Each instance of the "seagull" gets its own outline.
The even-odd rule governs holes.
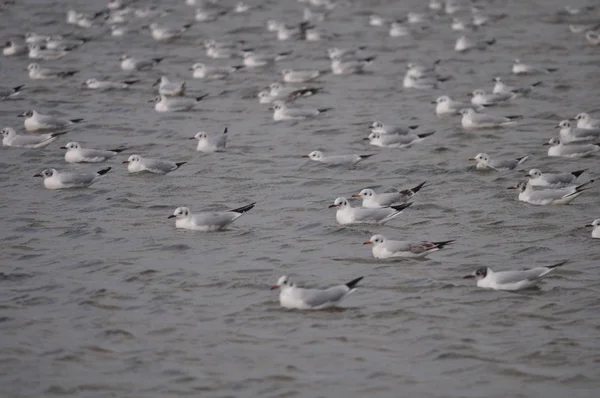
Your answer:
[[[491,268],[487,267],[480,267],[471,274],[464,277],[464,279],[477,279],[477,287],[486,288],[497,290],[515,291],[534,287],[540,282],[542,278],[549,274],[552,270],[565,264],[565,261],[553,265],[544,267],[537,267],[530,269],[493,272]]]
[[[476,162],[476,168],[480,170],[490,169],[498,171],[502,171],[515,169],[519,165],[528,159],[528,155],[520,158],[507,160],[502,160],[490,159],[489,155],[485,153],[478,153],[475,157],[468,159]]]
[[[0,88],[0,100],[5,100],[16,96],[20,94],[25,85],[20,85],[15,87],[4,89],[6,88]]]
[[[102,150],[87,148],[82,148],[78,142],[70,142],[59,149],[66,149],[65,157],[65,161],[69,163],[92,163],[103,162],[115,156],[127,148],[123,148],[110,150]]]
[[[321,75],[321,71],[315,70],[298,70],[284,69],[282,72],[284,82],[289,83],[302,83],[310,81],[316,79]]]
[[[365,277],[357,278],[345,284],[335,286],[325,289],[315,289],[299,288],[286,276],[281,276],[276,285],[271,286],[271,290],[280,289],[279,299],[281,307],[292,309],[311,309],[318,310],[336,306],[350,294],[356,290],[355,286]]]
[[[591,234],[592,238],[600,238],[600,219],[596,219],[590,224],[584,225],[587,227],[593,227],[592,232]]]
[[[473,105],[451,99],[449,96],[445,95],[437,98],[432,104],[436,104],[436,108],[435,111],[437,115],[455,115],[459,114],[462,109],[467,108]],[[478,109],[483,109],[483,107],[478,107]]]
[[[200,152],[211,153],[224,151],[226,146],[228,129],[226,126],[222,134],[213,136],[209,136],[206,132],[200,132],[196,133],[194,137],[190,138],[198,140],[197,148],[196,150]]]
[[[574,120],[578,121],[577,122],[577,128],[584,129],[600,129],[600,119],[594,119],[587,113],[583,112],[575,116]]]
[[[496,94],[509,93],[522,95],[526,95],[530,93],[533,89],[533,88],[538,86],[542,84],[542,81],[538,81],[533,83],[528,86],[524,87],[516,87],[510,86],[505,83],[502,78],[496,76],[493,80],[494,84],[493,93]]]
[[[345,197],[338,197],[329,208],[337,208],[336,215],[336,220],[340,225],[359,224],[383,224],[400,215],[404,209],[412,205],[412,202],[400,205],[383,208],[372,209],[363,207],[353,208],[349,203]]]
[[[222,212],[204,212],[193,214],[190,211],[188,207],[179,207],[167,218],[176,218],[176,228],[204,231],[217,231],[222,230],[240,217],[246,212],[254,208],[255,203],[251,203],[251,204],[235,209]]]
[[[81,118],[75,119],[63,119],[56,117],[39,113],[34,110],[29,110],[17,116],[24,117],[24,126],[27,131],[33,131],[53,129],[61,128],[67,126],[78,123],[85,120]]]
[[[303,120],[320,115],[332,109],[333,108],[316,108],[318,109],[290,107],[283,102],[275,103],[271,109],[273,110],[273,118],[275,121],[294,120]]]
[[[263,55],[257,54],[252,51],[247,51],[243,53],[243,61],[245,66],[250,68],[263,67],[271,65],[280,60],[286,57],[292,53],[288,52],[280,53],[274,56]]]
[[[203,63],[196,63],[189,69],[193,71],[192,76],[195,79],[224,79],[232,73],[236,71],[245,67],[244,65],[230,66],[213,66],[207,65]]]
[[[52,168],[43,170],[41,173],[33,175],[36,177],[44,177],[44,186],[48,189],[52,190],[74,188],[83,188],[88,187],[102,178],[107,173],[112,169],[109,167],[94,173],[87,173],[59,172],[55,169]]]
[[[518,59],[515,59],[514,63],[512,67],[512,74],[546,74],[554,72],[558,70],[557,68],[544,68],[536,66],[523,63]]]
[[[562,173],[543,173],[538,169],[532,169],[525,175],[529,177],[529,184],[532,186],[546,187],[557,188],[565,187],[575,183],[575,180],[582,174],[586,171],[585,169],[572,172]]]
[[[418,79],[429,77],[438,77],[436,71],[436,67],[442,60],[436,60],[431,66],[427,66],[419,64],[413,63],[408,63],[406,67],[407,70],[405,74],[413,78]]]
[[[546,143],[542,145],[551,147],[548,150],[548,156],[555,157],[580,158],[588,156],[600,150],[600,144],[588,144],[584,143],[580,144],[576,143],[571,144],[567,144],[563,143],[561,139],[557,137],[553,137]]]
[[[14,129],[9,127],[5,127],[0,132],[2,134],[3,138],[2,142],[3,146],[11,147],[32,148],[41,148],[46,146],[55,141],[58,137],[67,133],[68,132],[61,132],[37,135],[18,135]]]
[[[569,120],[562,120],[555,128],[559,129],[559,137],[563,143],[568,144],[573,142],[584,141],[594,141],[600,140],[600,129],[584,129],[573,127],[572,126]]]
[[[521,117],[520,115],[514,116],[505,116],[507,117],[490,115],[485,113],[478,113],[471,108],[460,109],[459,113],[462,115],[461,125],[466,129],[489,128],[496,128],[511,125],[517,123],[513,120]]]
[[[308,158],[311,160],[329,165],[348,165],[355,164],[363,160],[372,156],[372,154],[364,155],[353,154],[345,155],[326,155],[320,151],[312,151],[310,154],[301,156],[304,158]]]
[[[472,92],[472,96],[471,103],[476,106],[490,106],[505,103],[515,98],[517,95],[511,92],[495,93],[490,94],[485,92],[484,90],[479,89]]]
[[[162,95],[157,96],[149,102],[155,102],[155,110],[162,113],[165,112],[171,112],[188,111],[192,109],[197,103],[209,95],[207,94],[194,98],[186,97],[169,97]]]
[[[187,30],[193,25],[191,23],[187,24],[180,28],[174,28],[161,25],[157,23],[153,23],[148,26],[151,32],[152,38],[157,41],[168,41],[179,37]]]
[[[29,51],[27,56],[31,59],[52,60],[56,60],[61,58],[65,56],[69,53],[68,51],[47,49],[42,49],[41,45],[37,44],[29,44],[28,47]]]
[[[382,235],[378,234],[379,235],[374,235],[367,241],[362,244],[367,245],[372,245],[372,253],[374,258],[381,259],[387,259],[396,257],[407,258],[422,258],[433,252],[440,250],[446,245],[454,242],[454,240],[434,242],[423,241],[419,242],[389,240]]]
[[[375,132],[383,134],[401,135],[412,134],[411,130],[417,129],[420,125],[410,125],[406,126],[402,125],[392,125],[386,124],[380,121],[374,121],[370,126],[371,132]]]
[[[116,82],[105,80],[99,80],[95,78],[89,78],[82,84],[89,89],[106,90],[123,89],[127,89],[132,85],[139,82],[141,80],[126,80],[122,82]]]
[[[43,80],[63,78],[69,77],[79,72],[78,71],[70,70],[63,71],[63,70],[52,69],[47,67],[42,68],[38,63],[30,63],[27,68],[30,79],[35,80]]]
[[[351,58],[353,59],[344,58],[338,55],[336,55],[331,58],[331,70],[334,75],[340,75],[359,74],[363,73],[365,68],[372,63],[375,57],[359,58]]]
[[[159,64],[164,58],[140,59],[134,58],[126,54],[125,54],[120,57],[121,65],[121,69],[125,71],[142,71],[151,69],[155,66]]]
[[[159,86],[158,91],[160,96],[185,96],[185,92],[186,88],[185,81],[171,81],[165,76],[161,76],[152,86]]]
[[[363,140],[370,140],[369,144],[380,147],[393,148],[408,148],[413,144],[421,141],[425,138],[434,134],[435,132],[431,132],[419,134],[413,134],[411,133],[403,135],[395,134],[384,134],[377,132],[373,132],[367,137]]]
[[[11,56],[22,55],[28,53],[28,49],[25,45],[19,44],[12,40],[10,40],[5,43],[5,47],[3,49],[3,55],[7,56]]]
[[[591,44],[597,46],[595,45],[600,45],[600,32],[596,31],[588,31],[585,36],[587,41]]]
[[[519,190],[518,200],[534,205],[559,205],[568,204],[582,194],[586,190],[588,185],[592,184],[595,180],[591,180],[576,187],[570,187],[558,189],[550,189],[534,190],[530,184],[526,182],[521,182],[514,186],[509,187],[506,189],[515,189]]]
[[[465,52],[474,49],[480,50],[484,50],[496,43],[496,39],[491,39],[487,40],[477,41],[470,39],[465,36],[460,36],[457,40],[454,48],[456,52]]]
[[[395,192],[379,193],[375,193],[375,191],[371,189],[362,189],[359,194],[354,194],[351,196],[358,198],[362,198],[362,207],[367,208],[383,208],[406,203],[424,186],[426,182],[423,182],[415,187]]]
[[[133,173],[143,172],[144,171],[155,174],[165,174],[178,169],[188,162],[174,162],[165,160],[146,158],[144,158],[139,155],[131,155],[127,160],[122,162],[123,164],[127,164],[128,172]]]

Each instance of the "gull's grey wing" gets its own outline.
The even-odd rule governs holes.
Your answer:
[[[18,135],[14,137],[10,144],[12,146],[21,146],[36,145],[48,140],[52,139],[52,137],[48,135],[44,134],[45,135],[35,136]]]
[[[307,117],[314,116],[319,113],[317,110],[313,109],[288,108],[287,108],[285,111],[286,114],[292,117]]]
[[[575,176],[570,173],[561,173],[559,174],[542,174],[542,179],[544,179],[550,184],[567,184],[573,182]]]
[[[394,192],[390,193],[386,193],[376,194],[376,200],[379,205],[386,207],[409,199],[409,196],[404,196],[402,192]]]
[[[600,137],[600,129],[588,129],[572,128],[571,131],[571,135],[577,138],[583,138],[596,139]]]
[[[541,190],[534,191],[530,196],[531,201],[544,200],[550,200],[559,199],[576,191],[569,189],[563,189],[559,190],[549,189],[545,189]]]
[[[515,168],[518,164],[519,161],[517,160],[508,159],[504,160],[493,160],[493,159],[488,162],[488,165],[495,169],[511,169]]]
[[[41,124],[57,126],[62,126],[68,124],[68,121],[60,118],[48,115],[38,115],[37,119]]]
[[[368,208],[354,208],[354,218],[358,221],[380,221],[384,219],[392,214],[396,212],[396,210],[389,208],[370,209]]]
[[[595,146],[590,144],[586,145],[572,144],[563,144],[559,152],[563,155],[570,155],[589,152],[593,151]]]
[[[495,273],[494,276],[498,284],[504,284],[515,283],[526,280],[532,281],[540,278],[552,270],[546,267],[537,267],[530,269],[524,270],[504,271]]]
[[[218,148],[225,148],[227,139],[227,135],[226,134],[222,134],[217,136],[212,137],[213,144]]]
[[[472,115],[472,121],[475,123],[479,124],[498,123],[503,123],[508,122],[511,120],[509,119],[504,117],[485,114],[476,113]]]
[[[143,159],[144,165],[147,169],[165,173],[171,171],[176,170],[177,166],[174,162],[157,159]]]
[[[110,151],[93,149],[89,148],[83,148],[79,150],[81,154],[84,158],[108,158],[114,156],[115,152]]]
[[[339,286],[334,286],[327,289],[298,289],[299,297],[304,302],[308,305],[312,307],[317,307],[325,304],[338,302],[346,295],[347,295],[350,290],[346,285],[337,285]]]
[[[59,180],[64,184],[69,184],[80,185],[89,184],[94,181],[94,179],[98,177],[98,173],[77,173],[65,172],[59,174]]]
[[[409,144],[415,140],[419,138],[416,134],[405,134],[401,135],[395,134],[386,134],[381,136],[381,140],[384,145],[392,145],[397,144],[404,145]]]
[[[197,225],[204,225],[219,226],[223,227],[237,219],[242,214],[233,212],[204,212],[202,213],[198,213],[193,216],[194,223]]]
[[[411,242],[401,241],[386,241],[384,247],[389,251],[393,253],[400,252],[405,252],[410,250],[411,246]]]

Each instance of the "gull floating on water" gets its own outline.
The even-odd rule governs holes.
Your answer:
[[[193,25],[191,24],[186,24],[179,28],[175,28],[167,26],[163,26],[157,23],[153,23],[149,25],[149,28],[153,39],[159,41],[168,41],[179,37]]]
[[[169,80],[166,76],[162,76],[154,83],[153,87],[158,85],[158,91],[159,95],[164,96],[185,96],[185,92],[186,88],[185,81],[173,81]]]
[[[573,172],[559,173],[543,173],[538,169],[532,169],[525,175],[529,177],[529,184],[532,186],[546,187],[557,188],[565,187],[575,183],[576,179],[587,170],[578,170]]]
[[[576,187],[571,187],[556,189],[549,188],[540,190],[536,190],[527,182],[520,182],[515,186],[506,188],[519,190],[518,200],[534,205],[563,205],[568,204],[582,194],[585,190],[590,189],[587,187],[595,181],[591,180]]]
[[[222,134],[210,136],[205,132],[200,132],[196,133],[194,137],[190,138],[198,140],[197,148],[196,150],[200,152],[210,153],[224,151],[226,146],[228,129],[226,126]]]
[[[70,142],[60,149],[67,149],[64,157],[66,162],[71,163],[92,163],[103,162],[115,156],[127,148],[122,148],[110,150],[102,150],[87,148],[82,148],[78,142]]]
[[[232,73],[245,67],[244,65],[228,66],[217,66],[207,65],[203,63],[196,63],[189,69],[193,71],[192,76],[195,79],[224,79]]]
[[[494,94],[502,94],[504,93],[509,94],[509,93],[521,95],[526,95],[530,93],[533,89],[533,88],[538,86],[542,84],[542,81],[538,81],[533,83],[528,86],[524,87],[516,87],[510,86],[504,82],[502,78],[496,76],[493,80],[494,84],[493,91]]]
[[[63,78],[69,77],[79,72],[78,71],[68,70],[65,71],[52,68],[45,67],[41,67],[38,63],[30,63],[27,68],[30,79],[35,80],[43,80]]]
[[[464,129],[492,128],[497,128],[512,125],[516,123],[514,119],[523,117],[519,115],[511,116],[496,116],[484,113],[479,113],[471,108],[460,109],[459,113],[462,115],[461,123]]]
[[[523,63],[519,59],[515,59],[512,68],[512,74],[546,74],[557,71],[557,68],[545,68],[533,65]]]
[[[536,267],[531,269],[493,272],[492,268],[486,267],[480,267],[471,274],[464,277],[464,279],[476,279],[478,287],[498,290],[515,291],[530,288],[537,286],[541,279],[551,272],[552,270],[565,264],[566,260],[554,265],[542,267]]]
[[[109,167],[94,173],[57,172],[57,170],[52,168],[43,170],[41,173],[33,175],[36,177],[44,177],[44,185],[47,189],[54,190],[58,189],[81,188],[88,187],[102,178],[107,173],[112,169]]]
[[[375,132],[383,134],[399,135],[414,134],[411,130],[417,129],[420,125],[393,125],[384,123],[380,121],[375,121],[370,124],[371,132]]]
[[[361,207],[353,208],[349,203],[345,197],[338,197],[329,208],[337,208],[336,215],[336,220],[340,225],[361,224],[383,224],[400,215],[404,209],[412,205],[412,202],[400,205],[382,208],[369,208]]]
[[[2,142],[3,146],[11,147],[32,148],[41,148],[46,146],[55,141],[59,136],[68,133],[66,132],[59,132],[47,134],[29,135],[18,135],[15,130],[9,127],[5,127],[0,132],[2,134],[3,138]]]
[[[445,95],[437,98],[437,99],[431,103],[436,105],[435,111],[437,115],[455,115],[459,114],[461,110],[471,107],[473,105],[451,99],[449,96]],[[484,109],[480,105],[476,110]]]
[[[482,170],[488,169],[500,171],[510,170],[514,169],[529,158],[529,156],[525,156],[520,158],[503,160],[490,159],[489,155],[485,153],[479,153],[475,157],[468,159],[476,162],[476,168]]]
[[[15,97],[20,94],[25,85],[21,85],[10,88],[0,88],[0,100],[4,100],[9,99]]]
[[[286,276],[281,276],[276,285],[271,286],[271,290],[276,289],[280,289],[279,299],[281,307],[292,309],[311,309],[318,310],[336,306],[350,294],[356,290],[355,286],[365,277],[357,278],[345,284],[335,286],[325,289],[315,289],[299,288]]]
[[[382,235],[378,234],[379,235],[374,235],[367,241],[362,244],[368,245],[366,244],[372,245],[372,251],[373,257],[378,259],[401,258],[422,258],[433,252],[440,250],[448,244],[454,242],[454,240],[433,242],[425,241],[416,242],[408,241],[389,240]]]
[[[472,93],[471,103],[476,106],[491,106],[508,102],[516,97],[516,94],[511,92],[491,93],[487,93],[481,89],[476,89]]]
[[[575,116],[574,120],[578,121],[577,122],[577,128],[584,129],[590,129],[594,130],[596,129],[600,129],[600,119],[595,119],[591,117],[588,113],[583,112]]]
[[[176,218],[176,228],[204,231],[217,231],[222,230],[255,206],[255,202],[250,204],[236,209],[234,209],[222,212],[204,212],[193,214],[190,211],[187,207],[179,207],[167,218]]]
[[[139,82],[141,80],[126,80],[122,82],[115,82],[107,80],[99,80],[95,78],[89,78],[82,84],[89,89],[106,90],[110,90],[127,89],[132,85]]]
[[[407,148],[429,136],[433,135],[436,132],[431,132],[419,134],[410,133],[406,134],[384,134],[377,132],[373,132],[367,137],[363,140],[369,140],[369,144],[375,146],[389,148]]]
[[[160,63],[164,58],[140,59],[125,54],[120,57],[121,65],[121,69],[125,71],[140,71],[149,70]]]
[[[546,143],[542,145],[551,147],[548,150],[548,156],[555,157],[578,158],[589,156],[600,150],[600,144],[573,143],[569,144],[563,143],[561,139],[557,137],[553,137]]]
[[[149,172],[155,174],[165,174],[178,169],[188,162],[174,162],[166,160],[148,158],[144,158],[139,155],[131,155],[128,160],[121,162],[124,164],[128,164],[127,168],[129,173]]]
[[[591,224],[587,224],[586,227],[592,227],[592,232],[591,234],[592,238],[600,238],[600,219],[595,219]]]
[[[316,109],[291,107],[282,102],[278,102],[272,107],[273,113],[273,120],[277,121],[290,120],[302,120],[314,117],[319,115],[332,109],[330,108],[320,108]]]
[[[426,182],[424,182],[412,188],[394,192],[378,193],[371,189],[363,189],[357,194],[352,195],[353,197],[362,198],[362,207],[367,208],[380,208],[389,207],[393,205],[405,204],[424,186]]]
[[[162,95],[157,96],[149,102],[155,102],[155,110],[162,113],[165,112],[175,112],[188,111],[192,109],[197,103],[209,95],[207,94],[201,96],[193,98],[187,97],[169,97]]]
[[[311,160],[329,165],[348,165],[355,164],[363,160],[368,158],[374,154],[360,155],[356,154],[342,155],[326,155],[320,151],[312,151],[310,154],[301,156],[304,158],[308,158]]]
[[[496,39],[491,39],[478,41],[471,39],[465,36],[460,36],[457,40],[453,49],[457,52],[466,52],[475,49],[480,50],[484,50],[496,43]]]
[[[35,110],[29,110],[17,116],[24,117],[24,126],[27,131],[33,131],[55,129],[60,128],[78,123],[85,120],[81,118],[75,119],[64,119],[52,116],[39,113]]]
[[[559,137],[563,143],[568,144],[573,142],[584,141],[596,141],[600,140],[600,128],[596,129],[583,129],[572,126],[569,120],[562,120],[555,128],[559,129]]]

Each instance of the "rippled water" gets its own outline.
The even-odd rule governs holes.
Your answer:
[[[492,50],[458,55],[451,49],[458,34],[450,31],[449,17],[443,15],[416,39],[388,38],[386,31],[365,24],[370,11],[397,17],[425,7],[422,1],[348,1],[336,8],[323,28],[333,38],[319,42],[279,42],[263,28],[267,18],[298,21],[303,5],[293,1],[268,1],[248,15],[226,15],[218,23],[197,24],[173,44],[156,44],[145,30],[119,39],[110,37],[103,26],[82,31],[64,24],[66,8],[92,12],[103,6],[94,0],[49,3],[39,0],[1,6],[0,38],[7,39],[31,31],[53,34],[73,31],[95,39],[61,60],[43,63],[81,70],[75,78],[62,81],[30,81],[23,70],[30,61],[22,57],[1,57],[1,86],[28,85],[21,97],[0,104],[1,125],[23,128],[17,114],[29,109],[87,120],[42,151],[2,148],[0,162],[2,264],[0,278],[0,384],[3,396],[156,397],[187,396],[216,397],[405,397],[593,397],[600,387],[598,245],[582,226],[599,216],[597,188],[590,191],[569,206],[537,207],[517,202],[515,192],[504,189],[521,178],[521,173],[478,173],[466,159],[484,151],[495,157],[532,156],[524,166],[567,171],[588,168],[585,178],[598,177],[598,158],[567,160],[548,158],[541,144],[556,132],[551,126],[582,111],[599,112],[599,51],[568,31],[567,23],[599,21],[598,13],[566,18],[555,14],[564,4],[558,1],[489,1],[491,13],[511,15],[477,34],[498,39]],[[300,102],[307,106],[335,108],[323,117],[299,123],[276,123],[253,96],[285,67],[327,69],[326,47],[345,47],[364,45],[378,58],[368,74],[345,77],[326,75],[319,82],[326,92]],[[527,115],[515,129],[464,133],[457,118],[437,119],[429,102],[445,93],[460,97],[476,88],[491,88],[491,79],[499,74],[522,86],[539,77],[508,77],[513,58],[559,68],[557,73],[540,78],[545,82],[534,94],[493,112]],[[364,187],[405,188],[429,181],[408,211],[383,227],[339,227],[329,206],[337,196],[348,196]],[[244,70],[225,81],[190,80],[190,64],[206,60],[200,38],[244,39],[248,46],[271,53],[292,49],[293,55],[272,69]],[[128,146],[107,177],[87,190],[49,191],[33,175],[45,167],[80,170],[99,170],[97,165],[66,165],[58,148],[69,140],[100,148]],[[304,312],[283,310],[269,287],[282,274],[292,275],[301,284],[323,286],[365,276],[359,290],[338,310]],[[534,292],[514,293],[481,290],[460,278],[482,264],[501,269],[550,264],[562,259],[571,260]],[[397,238],[457,241],[424,261],[378,262],[361,243],[375,232]],[[201,233],[176,229],[167,216],[184,204],[193,210],[234,208],[252,201],[259,204],[224,233]],[[418,124],[437,133],[409,150],[380,149],[364,144],[368,124],[374,120]],[[195,112],[164,115],[152,110],[153,81],[162,74],[186,79],[190,94],[210,93]],[[454,77],[435,91],[405,90],[401,83],[406,62],[443,60],[441,69]],[[132,153],[190,162],[169,176],[129,176],[120,161]],[[315,149],[377,154],[354,168],[324,168],[299,157]],[[195,141],[186,140],[198,131],[218,132],[228,125],[230,137],[227,153],[205,155],[195,152]],[[83,91],[80,83],[88,77],[132,78],[143,79],[128,92]],[[118,57],[125,52],[140,56],[166,56],[157,70],[131,75],[120,70]],[[136,2],[138,6],[156,4],[174,11],[163,20],[179,24],[192,18],[191,9],[182,2]]]

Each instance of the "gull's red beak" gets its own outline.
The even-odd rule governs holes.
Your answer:
[[[360,198],[361,197],[360,194],[353,194],[352,197]]]
[[[362,244],[364,245],[369,245],[374,243],[371,241],[367,241]]]
[[[463,279],[471,279],[475,278],[475,276],[471,274],[470,275],[464,276]]]
[[[274,290],[279,288],[281,286],[277,285],[273,285],[270,289],[270,290]]]

